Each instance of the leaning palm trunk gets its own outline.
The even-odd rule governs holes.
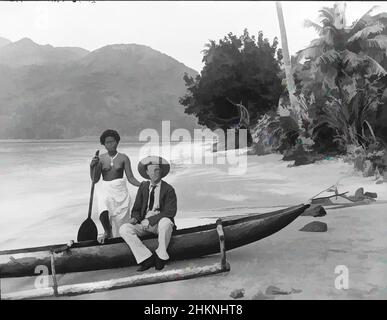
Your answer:
[[[282,48],[283,52],[284,64],[287,85],[288,93],[289,93],[290,107],[297,119],[296,120],[301,129],[302,123],[302,112],[299,106],[297,99],[294,94],[295,90],[295,86],[291,71],[291,64],[288,46],[287,39],[286,31],[283,14],[281,2],[277,1],[276,3],[278,19],[279,23],[281,38]]]

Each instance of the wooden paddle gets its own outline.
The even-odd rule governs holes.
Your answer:
[[[95,172],[97,165],[93,167],[92,177],[92,181],[90,197],[89,202],[88,217],[81,225],[78,231],[77,240],[78,242],[92,240],[97,240],[98,235],[98,231],[96,226],[94,222],[91,218],[92,208],[94,190],[95,184],[98,180],[95,176]],[[95,156],[99,156],[99,150],[97,150]]]

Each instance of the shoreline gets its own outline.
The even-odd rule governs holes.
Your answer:
[[[99,136],[95,136],[97,137],[77,138],[51,139],[0,139],[0,143],[56,143],[70,143],[74,142],[81,143],[95,143],[99,144]],[[148,141],[139,141],[138,137],[132,136],[126,137],[128,136],[122,136],[120,142],[121,143],[132,143],[145,144],[150,142]],[[163,139],[158,143],[165,142],[169,142],[173,144],[182,143],[189,143],[200,142],[203,140],[197,139],[192,139],[188,142],[182,141],[171,141],[167,139]]]

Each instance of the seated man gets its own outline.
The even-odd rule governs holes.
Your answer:
[[[177,209],[177,201],[174,188],[161,179],[169,173],[170,167],[169,163],[161,157],[149,156],[139,162],[138,169],[139,173],[146,179],[151,180],[146,182],[142,182],[138,190],[132,210],[132,216],[128,223],[123,224],[119,230],[120,235],[130,247],[136,260],[140,265],[139,271],[144,271],[154,266],[158,270],[163,269],[166,262],[169,258],[167,250],[171,237],[174,226],[174,219]],[[147,234],[158,234],[158,247],[154,255],[143,243],[138,237]]]

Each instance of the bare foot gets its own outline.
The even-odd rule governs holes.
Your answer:
[[[110,230],[108,231],[106,231],[103,236],[100,240],[100,243],[103,244],[107,241],[105,240],[112,238],[112,231]]]

